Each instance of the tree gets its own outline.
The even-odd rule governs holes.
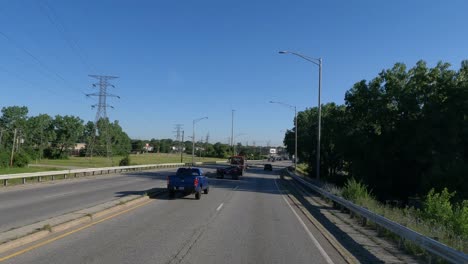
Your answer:
[[[131,141],[129,137],[123,130],[119,124],[117,120],[110,124],[111,137],[112,151],[112,155],[123,156],[127,155],[130,153],[131,149]]]
[[[14,132],[16,128],[18,134],[19,133],[23,134],[26,132],[25,129],[27,118],[28,108],[24,106],[21,107],[17,106],[12,106],[8,107],[3,107],[1,111],[2,115],[0,118],[0,127],[1,139],[0,137],[1,146],[9,148],[13,145]]]
[[[431,188],[439,189],[446,188],[457,191],[458,199],[466,199],[468,192],[468,121],[468,61],[462,62],[459,72],[451,70],[449,64],[440,62],[434,68],[429,68],[424,61],[419,61],[414,67],[408,70],[404,64],[397,63],[391,69],[383,70],[371,81],[360,80],[345,94],[345,106],[330,104],[323,105],[322,120],[321,177],[340,183],[347,177],[353,177],[369,186],[380,200],[393,199],[406,199],[410,196],[426,194]],[[310,168],[315,171],[317,116],[317,107],[298,112],[299,142],[299,159],[308,163]],[[293,130],[288,130],[285,135],[284,142],[289,153],[293,152],[294,135]]]
[[[55,132],[57,136],[56,141],[54,145],[59,151],[56,156],[57,158],[61,158],[65,157],[65,153],[68,153],[70,149],[72,149],[83,134],[84,128],[83,122],[85,122],[78,117],[72,116],[67,116],[69,115],[64,116],[56,115],[53,123],[55,128]]]
[[[145,143],[141,140],[137,139],[138,140],[131,140],[131,151],[134,152],[141,152],[143,149]]]
[[[37,158],[42,159],[44,154],[44,150],[48,147],[50,142],[55,142],[56,136],[54,129],[53,122],[53,118],[46,114],[39,114],[41,115],[30,117],[27,121],[27,141],[32,152],[33,150],[37,151]]]

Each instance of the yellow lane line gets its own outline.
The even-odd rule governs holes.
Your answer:
[[[80,231],[110,219],[140,207],[145,205],[152,201],[150,200],[136,206],[117,213],[104,218],[81,227],[58,236],[42,242],[24,249],[16,252],[4,257],[0,258],[0,262],[4,261],[25,253],[53,242]]]

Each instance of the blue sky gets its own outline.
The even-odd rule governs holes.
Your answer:
[[[235,135],[242,134],[235,139],[244,143],[263,145],[282,145],[283,130],[293,126],[293,112],[284,107],[267,103],[271,100],[296,105],[299,111],[317,105],[318,67],[295,56],[278,54],[278,50],[291,50],[311,56],[323,58],[323,83],[322,102],[344,103],[344,93],[358,80],[374,78],[382,69],[391,67],[395,62],[402,62],[411,67],[421,58],[433,66],[439,61],[450,62],[457,70],[461,61],[468,58],[467,1],[273,1],[114,1],[2,0],[0,4],[0,95],[0,107],[15,105],[27,105],[32,116],[41,113],[79,116],[85,120],[94,120],[95,112],[90,106],[97,100],[86,98],[83,94],[96,92],[89,74],[119,75],[109,92],[120,95],[122,99],[109,99],[115,109],[108,109],[109,118],[118,120],[126,132],[133,138],[174,138],[174,124],[183,124],[187,136],[192,134],[192,119],[206,116],[210,118],[197,124],[197,140],[209,133],[211,142],[228,142],[231,129],[231,109],[235,109]]]

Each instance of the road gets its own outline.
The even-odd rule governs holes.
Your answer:
[[[301,214],[288,204],[292,203],[279,191],[277,170],[267,173],[259,168],[253,168],[239,181],[227,179],[209,179],[212,186],[209,195],[202,195],[201,200],[195,200],[193,195],[185,196],[179,195],[174,199],[170,199],[165,195],[152,200],[145,205],[126,213],[26,252],[4,262],[9,263],[176,263],[345,263],[339,254]]]
[[[0,232],[33,223],[70,212],[89,207],[121,197],[127,194],[137,193],[141,193],[145,190],[160,186],[165,186],[167,174],[175,171],[175,169],[162,169],[158,170],[141,172],[135,172],[123,174],[86,177],[75,179],[46,182],[38,184],[15,186],[0,189]]]

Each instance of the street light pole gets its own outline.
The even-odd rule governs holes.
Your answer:
[[[319,79],[318,100],[318,121],[317,142],[316,169],[317,179],[320,179],[320,170],[321,140],[321,95],[322,75],[322,60],[323,59],[319,58]]]
[[[321,137],[321,97],[322,75],[322,58],[312,58],[301,54],[296,52],[286,51],[279,51],[280,54],[290,54],[295,55],[316,65],[319,67],[319,78],[318,99],[318,117],[317,138],[317,144],[316,165],[316,178],[320,180],[320,159]]]
[[[234,114],[235,110],[233,108],[232,113],[232,119],[231,134],[231,147],[233,156],[235,155],[234,151],[233,140],[233,134],[234,118]]]
[[[201,117],[203,118],[194,119],[193,122],[193,127],[192,144],[192,167],[194,164],[195,147],[195,124],[199,121],[203,120],[204,119],[208,119],[208,117]]]
[[[297,115],[297,110],[296,106],[294,106],[295,116],[295,151],[294,164],[294,168],[295,172],[297,168],[298,150],[298,144],[297,146],[298,140],[298,132]]]
[[[296,171],[297,167],[297,158],[298,152],[297,139],[298,133],[297,116],[297,107],[286,103],[280,102],[270,101],[270,103],[274,103],[282,105],[290,108],[290,109],[294,108],[295,118],[295,146],[294,163],[294,168]]]

